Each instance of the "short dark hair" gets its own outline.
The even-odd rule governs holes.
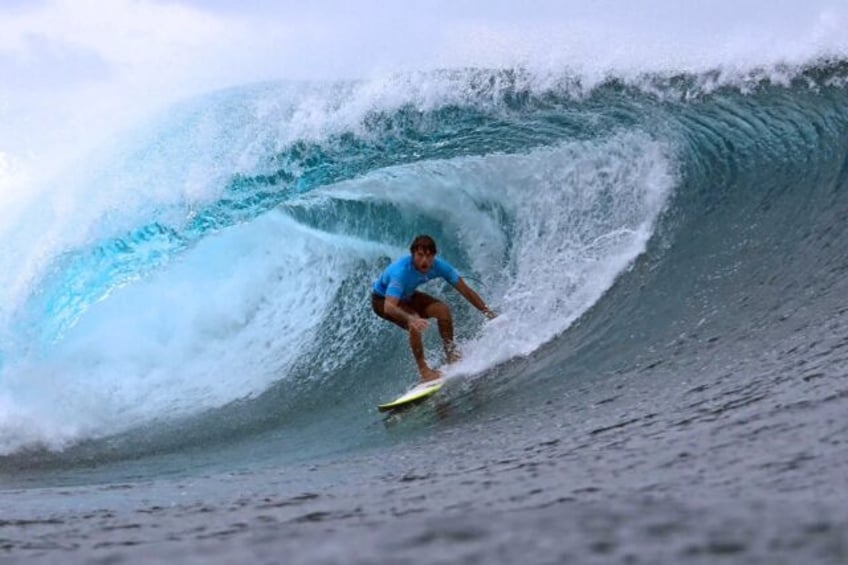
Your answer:
[[[413,255],[418,248],[422,249],[435,255],[437,252],[436,242],[431,236],[422,234],[415,237],[410,247],[410,251]]]

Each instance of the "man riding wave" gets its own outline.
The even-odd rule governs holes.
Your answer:
[[[397,325],[408,332],[410,346],[423,382],[438,379],[441,374],[428,366],[424,357],[422,335],[428,326],[428,318],[437,319],[439,332],[443,342],[447,363],[453,363],[460,359],[453,337],[453,325],[451,310],[446,304],[427,294],[415,289],[433,278],[442,278],[455,288],[467,301],[489,319],[496,317],[476,292],[468,286],[455,268],[442,258],[436,257],[437,249],[435,240],[427,235],[418,235],[410,245],[410,255],[402,257],[390,264],[372,284],[372,308],[377,315]]]

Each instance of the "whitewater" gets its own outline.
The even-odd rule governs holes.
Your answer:
[[[498,8],[447,8],[401,26],[390,11],[366,17],[277,6],[258,18],[173,3],[121,3],[115,9],[135,25],[162,24],[157,40],[139,57],[116,36],[103,40],[127,74],[71,66],[69,77],[86,83],[63,92],[19,72],[26,64],[6,54],[35,47],[18,29],[39,25],[38,14],[66,14],[64,42],[78,41],[103,13],[93,5],[50,2],[40,9],[6,8],[0,70],[15,71],[0,89],[0,403],[0,549],[12,561],[243,561],[349,563],[432,561],[541,562],[844,562],[848,554],[846,257],[848,198],[848,46],[842,36],[848,13],[842,5],[778,6],[766,15],[746,6],[718,5],[712,13],[651,2],[642,11],[616,5],[542,4],[534,15]],[[421,233],[430,233],[447,258],[500,316],[488,322],[445,283],[424,288],[451,306],[463,359],[448,368],[444,393],[410,410],[384,417],[374,407],[411,387],[417,376],[405,335],[370,312],[370,282]],[[270,53],[298,47],[268,42],[273,22],[322,32],[303,63],[284,65]],[[433,328],[424,339],[429,363],[443,363],[438,335]],[[355,23],[364,37],[359,58],[347,54]],[[387,52],[369,30],[393,44],[407,34],[405,48]],[[415,34],[439,22],[432,44]],[[169,45],[167,32],[179,22],[184,32]],[[252,50],[224,49],[253,37]],[[200,57],[179,68],[184,48]]]

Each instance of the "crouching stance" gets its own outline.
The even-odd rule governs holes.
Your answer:
[[[450,284],[472,305],[490,319],[496,316],[486,305],[477,293],[466,284],[455,268],[446,261],[436,257],[436,243],[430,236],[420,235],[414,239],[410,247],[410,255],[402,257],[387,267],[372,285],[372,307],[377,315],[397,325],[408,332],[410,346],[422,380],[427,381],[439,378],[439,373],[428,366],[424,356],[422,335],[428,326],[428,319],[433,318],[437,320],[439,332],[443,341],[447,362],[452,363],[459,359],[459,353],[454,343],[452,315],[450,309],[446,304],[427,294],[416,290],[418,286],[435,278],[442,278]]]

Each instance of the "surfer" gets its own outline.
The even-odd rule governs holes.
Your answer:
[[[453,339],[453,323],[450,309],[446,304],[427,294],[416,290],[418,286],[432,279],[441,277],[454,287],[467,301],[489,319],[493,319],[496,315],[485,303],[475,291],[468,286],[455,268],[446,261],[436,257],[437,250],[435,240],[427,235],[418,235],[410,245],[410,255],[402,257],[390,264],[372,284],[372,308],[378,316],[395,324],[408,332],[410,346],[422,380],[427,381],[439,378],[440,374],[428,366],[424,357],[422,336],[428,325],[428,318],[437,319],[439,332],[443,341],[447,362],[452,363],[459,360],[459,354]]]

